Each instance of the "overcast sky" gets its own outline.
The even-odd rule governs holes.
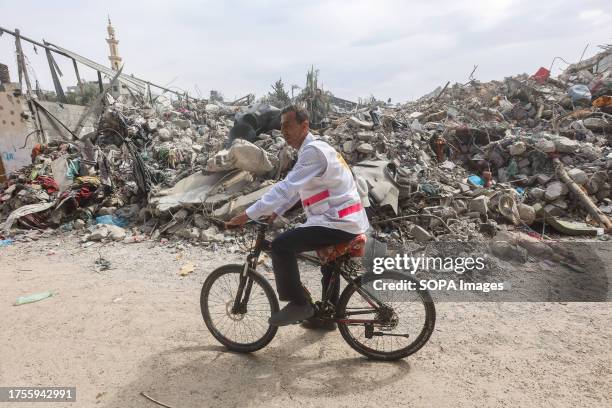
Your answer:
[[[206,97],[211,89],[219,89],[229,100],[252,92],[259,96],[269,91],[271,84],[280,77],[285,84],[304,85],[306,71],[312,65],[319,70],[323,86],[337,96],[353,100],[370,95],[399,102],[417,98],[449,80],[465,82],[474,65],[479,65],[474,77],[481,80],[497,79],[523,72],[533,73],[541,66],[549,67],[554,56],[560,56],[570,62],[578,60],[585,46],[590,43],[585,58],[597,52],[597,44],[612,43],[612,0],[524,0],[336,1],[274,1],[155,1],[28,1],[0,0],[0,26],[9,29],[19,28],[24,36],[37,40],[43,39],[109,66],[106,38],[107,13],[115,27],[126,72],[162,85],[169,84],[197,95],[196,86]],[[44,53],[39,50],[37,55],[30,44],[23,48],[43,89],[53,89]],[[17,79],[13,36],[0,36],[0,62],[9,64],[13,80]],[[58,55],[57,60],[64,74],[61,80],[64,88],[76,82],[70,62]],[[81,67],[81,75],[92,81],[97,74]]]

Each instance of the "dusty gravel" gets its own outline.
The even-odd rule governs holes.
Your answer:
[[[346,345],[338,333],[309,332],[298,326],[283,328],[267,348],[249,356],[226,352],[207,331],[199,311],[199,292],[206,275],[218,265],[241,261],[243,255],[220,249],[185,246],[177,249],[150,242],[131,244],[109,243],[82,248],[72,233],[0,248],[0,322],[0,386],[77,386],[77,403],[62,405],[68,407],[156,407],[140,395],[142,391],[173,407],[242,407],[249,406],[362,407],[376,406],[453,407],[599,407],[612,406],[612,303],[438,303],[437,327],[429,343],[418,353],[398,363],[379,363],[366,360]],[[30,305],[12,306],[18,296],[51,290],[57,295]],[[318,288],[318,272],[310,267],[303,273],[314,293]],[[191,275],[179,277],[179,267],[191,261],[197,266]],[[101,256],[111,262],[111,270],[97,271],[94,261]],[[612,264],[612,252],[609,245],[599,250],[608,265]],[[29,404],[17,403],[2,405],[23,408]]]

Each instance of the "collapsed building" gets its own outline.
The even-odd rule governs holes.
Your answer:
[[[413,102],[399,105],[360,106],[338,99],[314,133],[341,152],[355,175],[374,230],[380,238],[402,245],[409,241],[470,240],[494,235],[501,229],[519,230],[539,239],[555,236],[601,236],[611,230],[612,199],[609,175],[612,170],[612,102],[612,47],[604,45],[598,55],[567,67],[559,77],[551,78],[549,69],[541,68],[533,75],[524,74],[485,83],[472,79],[464,84],[447,85]],[[39,101],[27,80],[26,69],[19,73],[19,85],[11,83],[5,70],[0,69],[0,147],[3,157],[0,183],[0,236],[28,239],[28,231],[49,229],[80,230],[82,242],[108,240],[131,242],[146,239],[177,239],[209,244],[234,241],[233,233],[220,230],[221,224],[253,203],[288,172],[297,156],[280,135],[280,107],[261,104],[225,103],[181,95],[174,101],[158,97],[150,90],[158,86],[100,65],[59,47],[45,42],[46,54],[57,53],[96,69],[111,79],[91,104],[70,115],[57,113],[57,106]],[[304,220],[299,204],[285,215],[289,226]],[[113,97],[109,91],[118,83],[129,88],[130,99]],[[17,44],[18,63],[24,56]],[[11,32],[19,45],[19,32]]]

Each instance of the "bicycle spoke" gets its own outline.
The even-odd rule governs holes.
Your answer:
[[[362,347],[370,352],[388,354],[410,347],[417,339],[426,326],[427,320],[427,312],[426,305],[420,292],[389,291],[382,294],[372,294],[372,299],[368,295],[354,288],[343,310],[345,318],[350,322],[339,323],[353,340]],[[376,298],[385,306],[381,308],[372,308],[368,301]],[[400,275],[381,277],[384,282],[398,282]],[[351,323],[350,320],[368,320],[370,319],[376,320],[371,323]],[[368,339],[367,331],[372,332]],[[389,319],[386,324],[382,319]],[[352,312],[357,312],[353,316]]]
[[[220,276],[210,287],[207,300],[208,314],[213,325],[217,331],[230,341],[240,344],[246,344],[254,342],[263,337],[270,328],[267,320],[272,313],[271,304],[266,293],[257,281],[253,281],[245,314],[230,314],[240,283],[240,273],[227,273]]]

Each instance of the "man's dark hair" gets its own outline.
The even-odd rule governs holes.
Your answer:
[[[281,115],[292,112],[295,112],[295,117],[297,124],[301,124],[305,121],[309,121],[309,116],[307,110],[303,108],[293,104],[292,104],[283,108],[281,112]]]

